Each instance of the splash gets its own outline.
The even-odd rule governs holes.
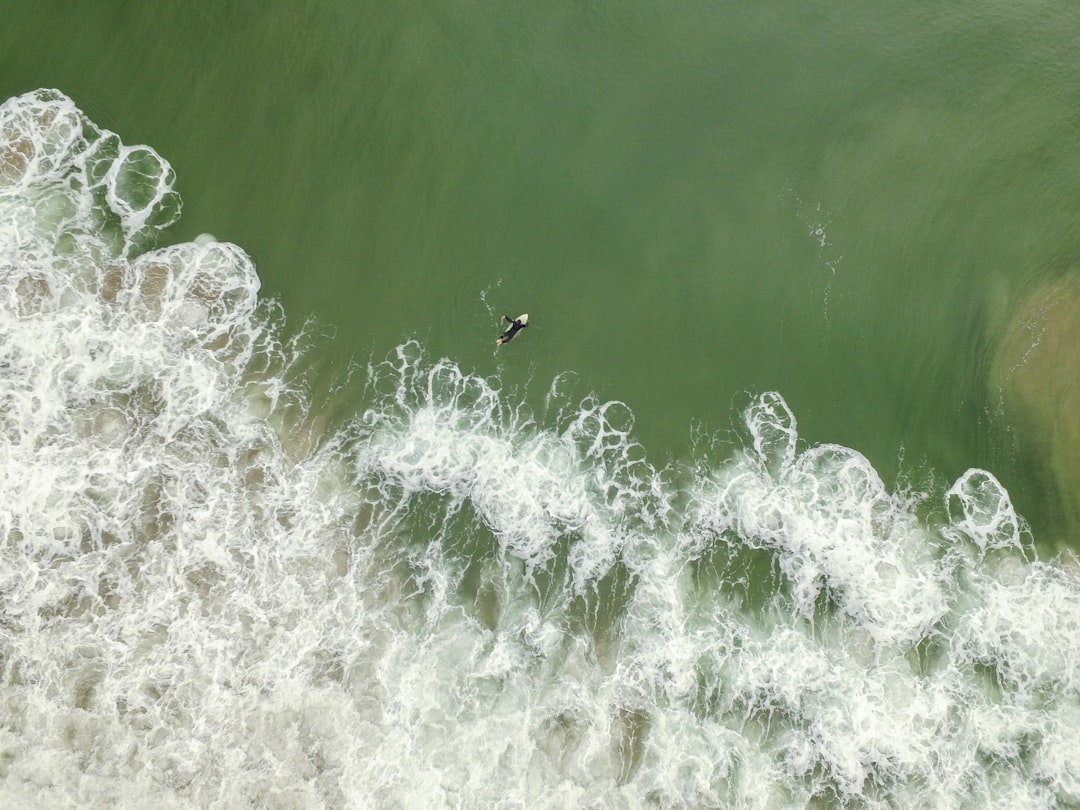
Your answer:
[[[243,250],[211,239],[155,249],[153,236],[179,212],[168,164],[149,147],[126,147],[55,91],[40,91],[0,105],[0,612],[0,804],[25,807],[333,807],[388,806],[1057,807],[1080,803],[1080,581],[1072,568],[1036,559],[1026,527],[993,474],[972,469],[944,492],[890,491],[861,453],[838,445],[803,446],[794,414],[777,392],[757,396],[739,419],[746,440],[689,470],[656,468],[633,438],[633,412],[621,402],[567,401],[555,381],[543,419],[481,377],[408,341],[366,371],[366,400],[342,429],[326,428],[315,395],[295,383],[311,354],[281,339],[281,313],[258,299],[258,276]]]

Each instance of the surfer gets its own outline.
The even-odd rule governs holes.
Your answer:
[[[498,346],[508,342],[523,328],[527,327],[528,323],[528,313],[519,316],[515,320],[506,315],[501,317],[512,325],[495,341]]]

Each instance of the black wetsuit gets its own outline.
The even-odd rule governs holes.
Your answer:
[[[500,345],[510,341],[517,333],[521,329],[526,327],[528,323],[524,323],[519,319],[511,319],[509,316],[503,315],[503,319],[511,323],[511,326],[500,336],[499,341]]]

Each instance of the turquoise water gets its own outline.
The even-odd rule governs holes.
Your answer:
[[[4,800],[20,806],[240,806],[1073,806],[1080,798],[1075,769],[1080,588],[1071,551],[1076,523],[1075,306],[1077,14],[1065,5],[874,10],[851,4],[540,6],[493,10],[463,4],[107,4],[94,8],[45,3],[7,8],[0,38],[2,256],[2,644]],[[525,311],[530,328],[498,350],[499,315]]]

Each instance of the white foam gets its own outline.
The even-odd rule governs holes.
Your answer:
[[[777,392],[760,395],[741,416],[747,440],[724,458],[695,458],[695,472],[655,469],[633,438],[631,409],[592,397],[569,403],[554,384],[544,420],[486,380],[407,342],[368,370],[367,402],[343,430],[327,431],[311,399],[288,383],[305,353],[280,341],[278,313],[258,301],[258,276],[243,250],[206,236],[190,244],[147,249],[156,219],[178,211],[165,161],[92,125],[67,98],[45,90],[0,105],[0,717],[0,804],[31,807],[394,806],[1050,807],[1077,802],[1080,695],[1080,580],[1075,566],[1038,560],[1005,488],[987,471],[970,470],[943,493],[891,492],[861,453],[838,445],[802,446],[793,412]]]

